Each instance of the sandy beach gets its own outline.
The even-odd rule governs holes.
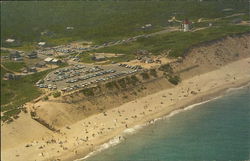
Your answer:
[[[173,111],[187,107],[189,105],[210,99],[222,94],[229,88],[242,86],[250,82],[250,58],[246,58],[229,64],[220,68],[182,81],[179,85],[172,88],[166,89],[151,95],[126,103],[116,108],[111,109],[105,112],[93,115],[74,124],[60,129],[60,133],[54,133],[50,131],[30,118],[28,114],[22,113],[17,121],[10,125],[3,125],[1,134],[2,142],[2,151],[1,160],[8,161],[25,161],[66,160],[70,161],[79,158],[83,158],[88,154],[93,151],[100,149],[100,145],[115,137],[123,141],[124,130],[129,133],[129,129],[137,125],[142,125],[162,116],[167,115]],[[24,127],[19,127],[21,123]]]

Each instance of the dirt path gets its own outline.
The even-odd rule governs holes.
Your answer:
[[[11,73],[17,74],[21,74],[20,73],[13,71],[7,68],[2,64],[1,63],[1,67],[7,71]]]

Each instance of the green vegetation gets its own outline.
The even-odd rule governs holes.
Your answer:
[[[85,96],[94,96],[94,92],[93,88],[85,88],[87,89],[83,89],[82,92]]]
[[[23,62],[19,62],[7,61],[2,63],[4,67],[5,67],[10,70],[16,72],[21,72],[21,69],[26,67],[26,64]]]
[[[216,18],[240,12],[249,13],[249,7],[247,0],[238,1],[228,0],[215,1],[211,0],[207,1],[199,2],[197,0],[189,1],[178,0],[174,1],[125,1],[113,2],[115,1],[106,1],[22,1],[8,1],[1,3],[1,39],[4,46],[22,46],[18,49],[27,50],[31,50],[40,41],[44,41],[48,42],[48,45],[56,45],[66,43],[75,40],[84,40],[93,41],[96,43],[122,39],[136,35],[147,33],[159,30],[166,26],[174,26],[166,21],[175,15],[177,19],[183,20],[185,18],[195,21],[200,18]],[[14,38],[18,41],[17,45],[10,45],[4,42],[8,38]],[[143,31],[140,27],[149,23],[153,24],[153,28]],[[222,12],[226,8],[233,8],[234,10],[230,12]],[[75,27],[73,30],[65,30],[69,26]],[[48,34],[42,35],[40,34],[46,30]]]
[[[168,77],[168,81],[173,84],[176,85],[181,81],[180,77],[176,75],[173,76],[171,75],[169,76]]]
[[[54,98],[56,98],[60,96],[61,96],[61,92],[59,91],[57,91],[52,94]]]
[[[124,89],[125,88],[130,85],[136,85],[139,81],[139,79],[134,75],[130,76],[130,77],[128,76],[124,78],[122,78],[118,80],[114,80],[106,83],[105,86],[109,89],[120,89],[120,87]]]
[[[156,36],[147,38],[142,38],[135,42],[127,44],[119,45],[102,49],[101,49],[97,52],[110,52],[126,54],[134,55],[135,52],[139,49],[143,49],[153,53],[153,54],[157,55],[161,53],[163,51],[168,49],[171,50],[169,56],[176,57],[183,56],[186,50],[194,45],[204,42],[213,40],[229,35],[233,35],[239,33],[250,32],[250,27],[246,26],[226,25],[228,26],[216,26],[194,32],[174,32],[168,33],[161,35]]]
[[[90,53],[86,52],[84,53],[79,54],[80,58],[80,61],[86,63],[93,63],[96,61],[92,60],[92,55]]]
[[[155,76],[153,77],[157,77],[157,71],[154,69],[150,69],[149,73],[150,71],[150,75]]]
[[[119,89],[119,87],[116,82],[116,80],[115,80],[108,82],[105,84],[107,88],[111,89],[115,88]]]
[[[126,79],[124,78],[122,78],[117,81],[121,88],[126,88]]]
[[[10,54],[10,52],[9,51],[5,51],[1,50],[1,56],[9,56]]]
[[[34,99],[38,97],[42,93],[38,88],[34,86],[36,82],[44,77],[47,73],[51,71],[52,70],[49,70],[29,75],[21,77],[20,79],[16,80],[4,80],[2,79],[4,75],[7,71],[1,67],[1,111],[4,112],[4,116],[9,118],[16,114],[20,112],[19,107],[25,103]]]
[[[141,75],[144,80],[151,78],[150,77],[148,73],[146,72],[142,72]]]
[[[171,64],[164,64],[160,66],[159,70],[169,73],[173,73],[173,69],[172,68],[170,65]]]
[[[131,82],[135,85],[138,81],[139,83],[139,79],[134,75],[131,76]]]

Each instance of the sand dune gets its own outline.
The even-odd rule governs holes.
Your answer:
[[[167,89],[131,102],[126,103],[118,107],[99,114],[93,115],[72,125],[60,129],[60,133],[51,134],[38,125],[33,125],[33,121],[31,119],[30,121],[32,125],[26,125],[36,128],[33,130],[28,132],[36,138],[30,139],[25,139],[21,142],[16,140],[14,146],[3,147],[2,156],[2,160],[8,161],[33,160],[39,161],[42,160],[51,160],[52,158],[69,159],[82,157],[91,151],[95,150],[99,145],[120,134],[126,129],[136,125],[145,123],[153,119],[167,114],[176,109],[183,108],[188,105],[193,103],[202,101],[212,97],[231,87],[240,86],[250,81],[250,58],[246,58],[229,64],[220,68],[220,69],[205,73],[185,80],[179,85],[173,88]],[[4,130],[3,135],[9,143],[8,131]],[[39,129],[41,129],[44,135],[36,134],[39,133]],[[25,118],[27,116],[21,116],[21,118]]]

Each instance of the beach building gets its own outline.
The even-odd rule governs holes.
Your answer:
[[[23,59],[21,55],[20,56],[20,52],[16,51],[12,53],[11,53],[9,57],[10,57],[11,60],[18,61],[22,61]]]
[[[28,54],[27,55],[28,58],[30,59],[34,59],[38,57],[38,56],[37,52],[34,51]]]
[[[36,63],[36,65],[35,66],[39,68],[42,68],[46,66],[46,63],[43,61]]]
[[[11,38],[7,39],[6,40],[7,43],[11,43],[15,42],[15,39],[9,39]]]
[[[46,44],[46,42],[39,42],[38,45],[41,46],[45,46]]]
[[[65,28],[68,30],[74,30],[74,27],[70,26]]]
[[[103,61],[107,58],[103,55],[96,55],[92,57],[92,60],[97,61]]]
[[[62,63],[62,61],[58,59],[54,59],[50,62],[52,62],[52,64],[58,64]]]
[[[48,64],[52,63],[53,58],[47,57],[49,58],[44,59],[44,62]]]
[[[7,73],[4,75],[4,79],[7,80],[16,80],[20,78],[20,75],[16,75],[11,73]]]

